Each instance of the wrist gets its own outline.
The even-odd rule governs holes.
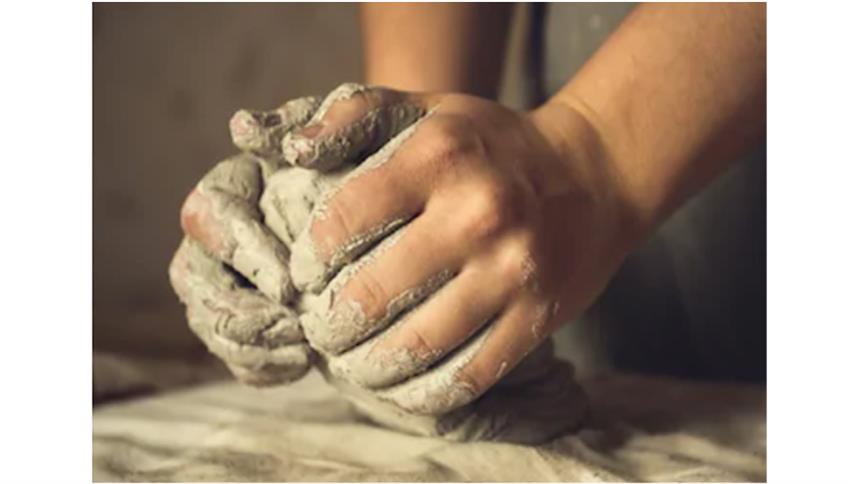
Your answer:
[[[559,95],[529,113],[529,117],[538,131],[552,149],[561,170],[560,180],[562,190],[569,190],[576,182],[599,204],[609,208],[610,221],[615,227],[614,233],[619,245],[628,251],[636,245],[650,229],[652,222],[639,208],[639,203],[626,177],[613,134],[600,120],[589,107],[576,98]]]

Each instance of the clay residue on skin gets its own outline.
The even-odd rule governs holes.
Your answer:
[[[216,315],[206,323],[212,332],[239,344],[257,344],[265,346],[273,346],[280,343],[298,342],[304,339],[296,314],[285,306],[274,303],[252,289],[242,287],[239,281],[218,261],[209,256],[196,242],[187,239],[183,242],[178,254],[183,259],[171,270],[184,272],[172,276],[181,298],[195,311],[202,309]]]
[[[368,150],[382,146],[400,131],[423,115],[424,111],[420,107],[401,99],[396,102],[380,105],[365,113],[355,121],[333,130],[328,134],[322,133],[315,137],[308,137],[298,132],[288,133],[283,141],[283,150],[285,158],[293,165],[308,167],[324,171],[335,169],[347,161],[358,159],[368,155]],[[336,103],[347,101],[358,95],[364,95],[375,88],[352,83],[348,83],[340,86],[327,96],[305,130],[320,125],[327,113]]]
[[[288,382],[299,378],[309,369],[311,349],[306,343],[295,313],[288,308],[270,301],[250,288],[243,287],[240,281],[223,264],[206,253],[197,242],[184,238],[170,270],[172,284],[185,305],[190,328],[206,345],[209,350],[227,363],[240,380],[257,385]]]
[[[261,195],[263,188],[260,169],[257,163],[258,158],[245,154],[241,154],[229,158],[215,165],[211,171],[205,175],[199,184],[199,188],[204,191],[218,191],[249,203],[255,203]]]
[[[270,177],[265,190],[260,200],[259,206],[264,216],[264,222],[283,243],[287,247],[291,248],[297,236],[305,227],[315,202],[314,197],[320,192],[318,172],[299,168],[284,168]]]
[[[264,226],[255,220],[247,220],[232,218],[232,231],[235,243],[232,251],[231,260],[234,267],[238,268],[241,273],[246,275],[262,292],[277,301],[284,302],[290,300],[293,295],[293,290],[285,261],[287,257],[284,247],[277,242]],[[275,265],[270,264],[269,261],[275,261]]]
[[[366,232],[353,235],[346,241],[335,251],[327,264],[331,275],[333,269],[341,267],[351,262],[359,255],[379,241],[383,239],[407,222],[403,217],[398,219],[390,220],[378,225],[372,229]]]
[[[269,158],[242,155],[243,161],[219,169],[200,189],[216,198],[216,217],[227,221],[229,262],[264,292],[274,293],[273,283],[280,279],[261,273],[292,250],[290,273],[301,293],[296,293],[286,311],[247,296],[252,289],[239,287],[240,282],[210,255],[192,255],[196,278],[172,277],[177,292],[194,298],[187,302],[190,324],[212,352],[224,359],[240,380],[259,385],[283,382],[300,377],[313,363],[329,382],[341,390],[366,418],[401,431],[458,440],[486,439],[536,443],[576,427],[585,412],[585,396],[574,381],[571,366],[554,358],[549,339],[511,370],[503,364],[496,370],[503,379],[481,396],[464,372],[491,332],[491,324],[448,355],[424,354],[401,347],[388,352],[374,349],[435,292],[454,276],[451,271],[439,271],[421,285],[408,289],[388,303],[384,316],[370,321],[355,301],[338,302],[338,294],[354,274],[402,237],[408,220],[391,220],[367,234],[355,234],[340,250],[321,261],[311,238],[311,223],[326,212],[326,204],[343,183],[385,164],[422,121],[422,112],[385,110],[357,124],[354,131],[336,133],[337,137],[307,148],[295,137],[285,135],[280,145],[277,129],[284,121],[251,113],[237,115],[234,137],[241,148]],[[341,87],[323,102],[309,122],[319,121],[336,100],[349,98],[366,87],[350,85]],[[337,164],[369,144],[382,147],[359,166]],[[297,167],[277,168],[280,151],[288,161],[326,168],[334,165],[334,171],[321,173]],[[404,129],[389,142],[373,144],[374,137]],[[264,236],[276,237],[282,252],[268,251]],[[242,295],[229,306],[224,293]],[[535,267],[528,268],[527,284],[535,280]],[[211,284],[202,291],[195,285]],[[178,263],[171,270],[184,270]]]
[[[297,238],[308,226],[315,205],[318,201],[321,194],[328,192],[338,185],[351,169],[338,170],[334,172],[322,174],[313,170],[296,167],[284,167],[272,175],[267,181],[265,190],[260,199],[259,205],[266,224],[277,237],[281,240],[286,247],[292,248]]]
[[[496,379],[499,379],[498,380],[504,376],[508,367],[508,362],[504,360],[500,364],[496,374]]]
[[[430,277],[422,284],[404,291],[389,302],[384,316],[371,324],[366,333],[359,334],[368,337],[382,329],[380,333],[361,343],[340,355],[330,359],[330,370],[362,386],[369,388],[382,388],[399,382],[425,370],[430,363],[437,360],[443,352],[439,350],[426,350],[401,347],[385,348],[383,343],[402,327],[410,315],[441,287],[455,275],[455,271],[443,270]]]
[[[538,291],[538,267],[534,259],[528,254],[521,260],[521,285],[527,287],[534,292]]]
[[[260,168],[256,159],[249,155],[239,155],[219,163],[199,184],[183,212],[183,218],[189,220],[203,218],[206,226],[213,225],[216,230],[208,235],[204,243],[215,251],[218,258],[230,264],[269,297],[278,302],[288,301],[294,294],[288,268],[288,254],[285,248],[261,222],[262,218],[256,205],[263,188]]]
[[[374,391],[365,389],[353,383],[342,375],[329,369],[326,360],[321,359],[317,367],[327,381],[337,387],[356,407],[365,416],[378,424],[416,435],[435,436],[457,441],[491,440],[530,444],[538,444],[579,427],[586,412],[587,404],[586,396],[574,379],[571,364],[553,358],[552,343],[548,340],[504,377],[504,379],[476,400],[467,394],[474,391],[459,385],[452,397],[437,396],[439,402],[468,400],[470,402],[446,413],[426,414],[412,412],[397,404],[392,393],[410,393],[402,387],[389,391]]]
[[[382,333],[380,338],[364,343],[341,356],[331,360],[331,371],[344,375],[349,379],[364,387],[375,389],[384,388],[425,371],[430,363],[441,356],[443,352],[435,350],[424,353],[404,347],[399,347],[388,349],[382,349],[378,352],[372,351],[382,338]]]
[[[355,262],[344,268],[330,284],[315,303],[301,319],[305,330],[316,347],[329,354],[338,354],[384,328],[403,312],[416,305],[433,293],[453,277],[454,271],[442,270],[432,276],[419,285],[407,289],[388,301],[382,316],[376,319],[369,318],[356,300],[340,300],[338,296],[346,286],[362,268],[373,263],[375,259],[390,249],[404,235],[405,230],[401,229],[385,239],[378,246]]]
[[[412,413],[423,415],[436,415],[443,414],[469,403],[483,390],[474,387],[472,382],[465,379],[464,371],[469,362],[474,358],[482,347],[492,330],[491,325],[475,336],[446,361],[423,374],[412,378],[391,388],[376,391],[379,398],[389,401]]]
[[[312,117],[320,105],[320,99],[316,97],[306,97],[290,101],[274,111],[240,110],[234,114],[230,121],[230,132],[233,143],[243,151],[252,153],[263,158],[267,161],[274,163],[276,168],[279,168],[279,162],[283,157],[282,141],[284,137],[292,128],[302,125]]]
[[[323,288],[329,278],[344,265],[360,255],[374,244],[406,222],[406,218],[387,221],[363,234],[352,234],[348,240],[327,257],[320,255],[312,236],[311,229],[304,230],[296,240],[292,247],[291,276],[295,287],[304,292],[318,292]],[[403,143],[414,133],[425,117],[420,119],[405,129],[375,153],[322,194],[319,202],[315,206],[306,226],[311,228],[315,220],[320,220],[326,217],[327,205],[332,198],[345,183],[377,168],[389,161]]]
[[[368,333],[367,319],[360,305],[356,301],[337,302],[337,293],[353,278],[360,269],[394,245],[404,231],[394,233],[382,242],[368,254],[355,263],[346,267],[335,277],[331,283],[319,296],[309,299],[309,304],[305,306],[306,312],[301,315],[301,323],[312,344],[321,351],[330,354],[337,354],[346,349],[361,337]]]
[[[559,302],[556,301],[552,302],[548,302],[540,303],[536,306],[533,319],[531,322],[531,331],[536,340],[542,340],[545,336],[546,328],[550,327],[550,321],[555,317],[559,310]]]
[[[271,349],[237,343],[214,333],[210,337],[210,350],[226,361],[233,363],[250,370],[256,370],[271,365],[282,367],[304,367],[308,365],[308,346],[303,344],[284,345]]]

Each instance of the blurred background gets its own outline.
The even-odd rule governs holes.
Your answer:
[[[289,98],[326,92],[342,82],[362,80],[357,4],[100,4],[93,4],[94,162],[94,311],[93,342],[95,350],[146,356],[188,357],[206,352],[189,331],[181,308],[167,280],[167,267],[181,237],[178,220],[179,206],[194,184],[216,162],[235,152],[229,139],[228,120],[238,108],[273,108]],[[514,105],[521,105],[520,61],[515,44],[519,37],[513,34],[503,96]],[[515,16],[518,24],[526,22],[526,13]]]
[[[96,352],[140,357],[194,359],[207,353],[188,329],[182,309],[169,284],[166,269],[181,237],[178,219],[180,204],[199,178],[218,161],[233,153],[227,122],[239,108],[271,109],[289,98],[326,92],[342,82],[362,80],[357,4],[93,4],[94,302],[93,345]],[[725,200],[720,203],[693,203],[667,223],[660,233],[626,264],[603,298],[608,303],[591,311],[585,320],[569,326],[557,334],[558,350],[584,369],[611,367],[700,378],[765,380],[765,153],[763,149],[717,182],[700,200]],[[500,100],[513,108],[526,108],[567,81],[628,12],[633,4],[559,4],[548,7],[517,6],[509,39]],[[704,268],[726,268],[719,280]],[[743,196],[755,203],[733,202]]]
[[[290,98],[327,92],[344,81],[361,81],[361,59],[357,4],[110,4],[98,3],[93,5],[94,82],[94,349],[142,355],[186,356],[186,352],[205,352],[186,326],[183,311],[168,283],[167,267],[181,237],[178,220],[180,204],[196,182],[216,162],[235,152],[229,139],[228,120],[240,108],[273,108]],[[510,46],[502,98],[516,107],[522,104],[520,43],[527,12],[519,12]]]

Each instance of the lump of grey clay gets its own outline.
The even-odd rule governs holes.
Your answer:
[[[424,372],[396,382],[384,379],[384,375],[373,375],[363,380],[361,371],[357,372],[357,362],[375,340],[392,329],[396,321],[387,321],[389,328],[381,328],[356,346],[342,350],[331,347],[333,326],[327,323],[327,310],[333,293],[302,286],[288,304],[288,309],[297,314],[308,345],[314,354],[314,365],[329,383],[337,388],[366,417],[378,424],[416,435],[437,436],[457,441],[492,440],[522,443],[540,443],[578,427],[588,408],[585,394],[575,380],[572,365],[554,357],[551,339],[546,340],[497,384],[477,399],[467,392],[454,392],[449,402],[428,401],[430,393],[421,394],[421,381],[452,383],[451,376],[466,355],[472,353],[486,335],[480,334]],[[265,224],[293,254],[305,252],[291,249],[304,239],[299,237],[321,209],[322,204],[344,180],[373,164],[384,161],[409,133],[400,133],[361,165],[342,164],[328,173],[280,163],[279,132],[266,133],[262,130],[275,128],[258,122],[238,132],[237,146],[257,156],[265,168],[264,188],[258,204]],[[314,260],[293,258],[289,262],[293,280],[306,280],[326,269]],[[358,260],[344,261],[349,267],[367,259],[368,247],[363,246]],[[277,119],[251,111],[250,119]],[[445,412],[432,411],[445,403],[453,409]],[[378,246],[371,251],[377,251],[388,241],[368,241]],[[392,225],[391,230],[403,231],[403,223]],[[437,395],[439,387],[427,388]],[[337,318],[332,324],[346,325]],[[350,320],[348,326],[355,326],[357,321]],[[242,138],[256,136],[259,141]]]
[[[490,440],[524,443],[541,443],[578,427],[587,410],[586,396],[574,379],[573,366],[554,357],[551,339],[545,341],[500,382],[482,396],[459,408],[440,415],[419,414],[405,409],[396,403],[410,384],[406,381],[377,389],[366,388],[350,371],[351,357],[378,338],[379,334],[342,353],[332,354],[310,341],[311,332],[304,332],[317,357],[316,367],[330,384],[334,386],[366,417],[378,424],[416,435],[437,436],[457,441]],[[306,228],[316,205],[337,187],[351,171],[350,167],[326,174],[302,168],[284,168],[272,175],[260,200],[260,207],[270,228],[289,247]],[[298,294],[294,305],[302,320],[307,315],[312,318],[311,325],[321,324],[320,317],[325,301],[318,295],[306,292]],[[445,371],[437,366],[424,373]]]

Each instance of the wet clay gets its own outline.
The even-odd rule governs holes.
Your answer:
[[[293,258],[291,266],[293,283],[300,290],[306,292],[315,292],[323,287],[334,273],[360,255],[375,243],[404,224],[407,220],[400,219],[389,221],[367,233],[354,235],[341,246],[326,263],[319,258],[314,244],[308,234],[298,237],[292,246]],[[319,219],[326,216],[326,203],[338,189],[342,185],[342,181],[347,181],[377,168],[387,162],[397,150],[415,131],[417,127],[427,116],[414,120],[408,117],[403,118],[408,125],[392,122],[390,127],[380,129],[395,129],[405,126],[398,134],[355,168],[350,163],[326,174],[331,180],[320,183],[325,190],[321,192],[320,201],[314,206],[306,225],[296,232],[300,235],[303,228],[308,227],[313,219]]]
[[[283,150],[286,158],[292,165],[327,171],[338,167],[352,159],[362,159],[374,149],[382,146],[401,130],[424,114],[423,109],[417,105],[398,99],[394,102],[395,92],[353,83],[345,83],[333,90],[324,100],[306,126],[306,130],[319,131],[323,120],[334,105],[341,101],[346,101],[356,97],[363,101],[359,108],[364,109],[351,123],[344,123],[344,127],[316,140],[297,131],[288,132],[283,142]]]
[[[402,351],[380,364],[366,361],[371,348],[402,325],[407,314],[445,283],[453,274],[439,273],[420,287],[411,288],[389,306],[384,317],[368,325],[360,309],[348,305],[334,308],[332,304],[338,292],[357,270],[392,245],[405,231],[401,227],[352,263],[344,267],[320,293],[301,293],[296,306],[306,338],[315,353],[316,366],[326,380],[338,388],[362,414],[380,424],[418,435],[441,436],[454,440],[501,440],[530,443],[541,442],[576,427],[585,413],[586,402],[581,389],[574,380],[571,365],[554,357],[550,340],[545,342],[496,385],[480,398],[458,378],[458,372],[474,355],[489,334],[485,329],[421,374],[411,374],[408,369],[416,368],[415,355]],[[280,171],[271,178],[260,204],[273,231],[289,244],[304,230],[313,216],[307,214],[352,173],[352,168],[345,175],[333,174],[332,178],[314,171],[289,167]],[[293,259],[291,263],[293,273],[300,262]],[[353,347],[349,344],[365,337],[364,341]],[[409,377],[396,382],[398,374]]]
[[[222,360],[241,381],[258,386],[287,383],[299,379],[310,369],[313,352],[305,340],[296,312],[250,287],[231,269],[218,259],[210,255],[196,242],[187,238],[182,241],[169,270],[171,282],[180,299],[187,307],[187,317],[190,328],[205,344],[210,351]]]
[[[321,141],[320,147],[305,145],[291,133],[285,134],[279,151],[279,131],[269,135],[279,118],[254,112],[241,115],[257,121],[232,136],[255,157],[267,156],[259,166],[274,166],[277,170],[268,170],[258,208],[267,227],[279,240],[287,253],[292,254],[289,266],[296,290],[285,307],[298,316],[310,360],[330,384],[338,388],[364,416],[382,425],[410,433],[459,440],[502,440],[527,443],[540,443],[578,426],[586,411],[586,398],[574,379],[571,365],[554,357],[550,340],[545,341],[482,397],[460,377],[461,370],[474,357],[490,332],[488,324],[460,347],[446,355],[420,373],[415,372],[422,356],[400,351],[376,365],[368,359],[370,349],[403,324],[406,317],[455,275],[446,271],[436,273],[419,287],[410,288],[390,303],[383,317],[369,322],[357,304],[333,304],[343,286],[363,267],[403,236],[406,220],[392,220],[372,233],[353,239],[326,263],[320,262],[306,228],[322,215],[326,202],[345,181],[384,164],[413,132],[424,117],[418,108],[400,104],[372,115],[365,124]],[[366,139],[373,143],[374,136],[352,135],[357,129],[367,133],[377,130],[382,137],[395,136],[360,164],[351,163],[351,155],[361,153]],[[348,98],[366,88],[347,84],[326,99]],[[267,316],[262,324],[256,324],[246,333],[263,331],[273,325]],[[309,122],[318,123],[329,106],[326,100]],[[297,339],[287,338],[287,345],[298,345]],[[320,166],[323,172],[299,166]],[[323,156],[331,158],[326,163],[315,161]],[[251,340],[250,335],[238,335],[243,340]],[[281,152],[288,165],[279,161]]]

